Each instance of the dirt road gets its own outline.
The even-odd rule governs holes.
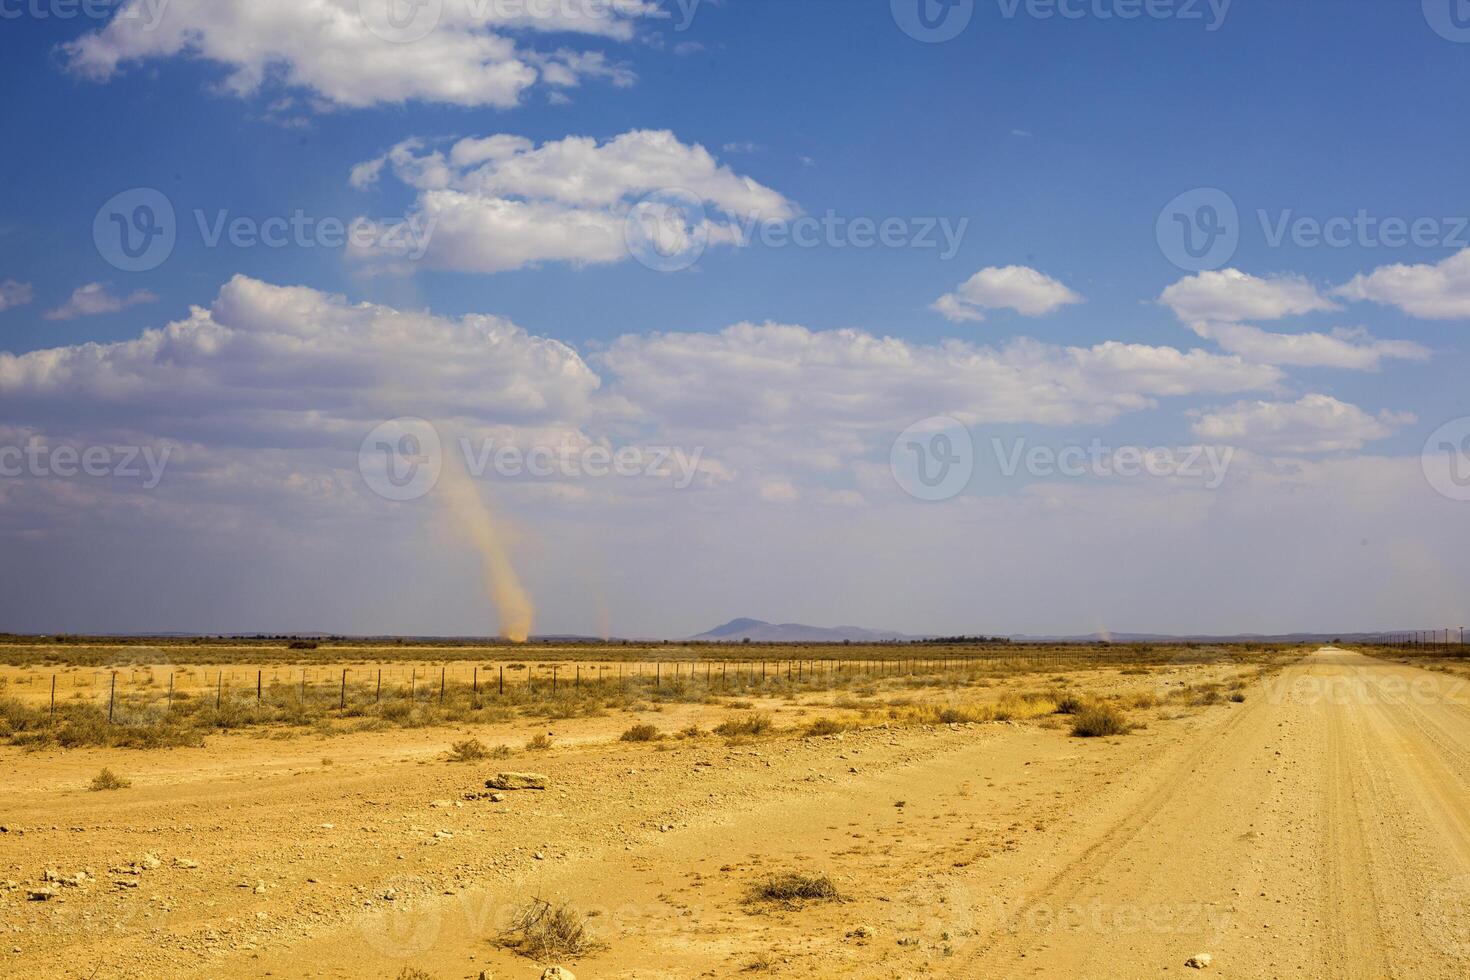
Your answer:
[[[0,875],[23,885],[0,896],[0,974],[11,976],[394,977],[407,965],[439,978],[537,978],[541,968],[492,942],[508,910],[533,895],[567,899],[590,911],[606,949],[569,965],[580,979],[612,977],[1127,977],[1191,975],[1189,956],[1210,953],[1209,974],[1230,977],[1463,977],[1470,973],[1470,697],[1459,679],[1327,648],[1248,689],[1245,702],[1153,712],[1146,729],[1118,739],[1084,740],[1038,723],[875,729],[822,738],[781,737],[732,746],[711,738],[643,745],[613,742],[626,717],[554,723],[569,747],[503,764],[451,765],[440,758],[450,732],[375,733],[321,742],[220,738],[203,750],[0,755]],[[765,873],[821,869],[837,879],[845,900],[796,909],[748,904],[745,892]],[[503,804],[461,798],[495,768],[537,768],[553,778],[550,792],[513,794]],[[24,891],[46,866],[95,877],[47,902],[24,902]],[[1106,682],[1165,695],[1206,668],[1180,667]],[[134,789],[91,795],[75,788],[101,763],[129,768]],[[709,708],[696,704],[653,719],[670,732]],[[108,871],[146,851],[160,866],[130,874]]]

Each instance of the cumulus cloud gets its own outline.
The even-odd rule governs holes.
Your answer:
[[[706,215],[690,217],[715,244],[737,242],[742,221],[788,219],[797,211],[787,198],[720,163],[702,145],[683,143],[669,131],[631,131],[601,143],[589,137],[572,137],[539,145],[520,137],[505,134],[459,140],[446,150],[432,149],[420,138],[401,142],[382,157],[357,164],[348,177],[355,189],[369,189],[387,172],[417,192],[417,205],[402,225],[432,230],[422,261],[432,267],[493,274],[551,260],[592,265],[617,262],[629,257],[626,222],[631,207],[651,192],[678,190],[703,203]],[[354,248],[355,258],[393,264],[407,257],[406,249],[388,243],[415,241],[419,236],[394,233],[397,226],[373,225],[372,246]]]
[[[1323,394],[1309,394],[1295,402],[1242,402],[1200,415],[1193,426],[1194,435],[1205,440],[1244,446],[1267,452],[1307,454],[1359,450],[1367,443],[1390,436],[1402,426],[1414,422],[1410,414],[1384,412],[1375,417],[1357,407]]]
[[[1256,363],[1302,367],[1327,367],[1349,370],[1376,371],[1386,359],[1417,361],[1427,360],[1431,353],[1428,348],[1411,341],[1376,339],[1364,328],[1338,328],[1328,333],[1315,332],[1300,334],[1279,333],[1240,323],[1195,323],[1191,328],[1202,338],[1214,341],[1223,349]]]
[[[34,300],[34,288],[29,284],[10,279],[0,281],[0,312],[27,304]]]
[[[1059,281],[1029,267],[1013,266],[983,268],[955,291],[941,297],[932,308],[954,322],[982,322],[985,318],[985,311],[992,309],[1010,309],[1029,317],[1044,316],[1065,306],[1084,302],[1083,298]]]
[[[1380,267],[1368,274],[1360,274],[1336,290],[1334,294],[1346,299],[1371,302],[1393,306],[1410,315],[1424,319],[1453,319],[1470,318],[1470,249],[1465,249],[1436,264],[1397,264]]]
[[[445,0],[435,20],[436,5],[416,6],[406,34],[386,19],[387,0],[168,0],[126,0],[108,25],[62,46],[63,57],[74,73],[105,82],[127,65],[171,57],[197,58],[225,67],[225,90],[246,97],[273,80],[307,92],[325,106],[358,107],[418,100],[465,106],[514,107],[534,84],[573,87],[586,77],[628,85],[634,77],[627,68],[609,62],[603,52],[561,48],[546,51],[523,47],[508,35],[550,33],[622,41],[633,39],[640,22],[667,16],[655,0],[570,0],[544,5],[483,3],[478,0]]]
[[[1286,276],[1259,278],[1234,269],[1208,271],[1182,279],[1164,290],[1159,300],[1186,323],[1207,322],[1237,322],[1245,320],[1276,320],[1284,317],[1339,309],[1332,301],[1320,294],[1316,287],[1302,277]]]
[[[147,290],[136,290],[124,296],[118,296],[112,293],[108,283],[94,282],[77,288],[63,305],[46,313],[45,319],[54,321],[74,319],[80,317],[113,313],[132,306],[156,302],[159,297]]]
[[[969,424],[1027,422],[1054,425],[1106,421],[1156,404],[1157,398],[1274,388],[1283,377],[1276,368],[1202,351],[1109,342],[1089,347],[1065,347],[1021,339],[998,348],[952,340],[926,345],[854,330],[815,331],[796,325],[743,323],[716,333],[669,333],[623,336],[595,360],[612,374],[611,388],[642,413],[702,431],[741,431],[751,440],[800,438],[820,431],[829,450],[862,432],[894,434],[923,417],[946,414]]]
[[[308,288],[277,286],[238,276],[224,286],[210,308],[195,307],[188,317],[130,340],[107,344],[86,344],[15,354],[0,351],[0,389],[6,390],[9,419],[19,425],[116,428],[219,447],[293,447],[334,445],[352,449],[376,421],[403,413],[517,426],[575,426],[601,382],[574,350],[558,341],[540,338],[499,317],[473,315],[454,320],[367,304],[356,304]]]

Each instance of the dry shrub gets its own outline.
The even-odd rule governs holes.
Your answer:
[[[449,762],[467,762],[483,760],[489,757],[491,751],[476,738],[470,738],[452,744],[449,756]]]
[[[542,961],[581,956],[596,950],[600,945],[587,930],[585,916],[567,903],[554,904],[537,897],[514,912],[509,926],[502,934],[502,943],[513,947],[524,955]]]
[[[726,736],[757,736],[770,732],[775,725],[769,715],[761,713],[751,713],[724,722],[714,729],[715,734]]]
[[[549,750],[553,744],[553,739],[548,734],[539,734],[526,742],[526,749],[533,751],[542,751]]]
[[[1124,712],[1111,704],[1095,703],[1085,706],[1074,715],[1072,730],[1073,736],[1086,737],[1098,737],[1127,734],[1133,727]]]
[[[845,732],[853,727],[852,723],[829,717],[822,717],[811,722],[805,729],[805,734],[810,737],[828,736]]]
[[[1083,707],[1083,701],[1079,697],[1071,695],[1064,695],[1057,699],[1055,713],[1069,715],[1076,715]]]
[[[89,786],[89,791],[104,791],[124,789],[132,786],[131,781],[117,775],[109,768],[104,767],[92,780]]]
[[[660,733],[654,725],[648,724],[635,724],[622,733],[619,741],[630,742],[651,742],[660,738]]]
[[[807,901],[826,901],[840,899],[840,894],[831,878],[824,874],[789,872],[766,878],[752,886],[749,896],[752,900],[779,902],[791,904]]]

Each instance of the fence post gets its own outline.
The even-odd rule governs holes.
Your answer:
[[[56,675],[53,673],[51,680],[50,709],[50,722],[54,725],[55,707]]]
[[[472,690],[477,699],[478,697],[478,666],[473,667],[472,682]]]
[[[499,667],[499,694],[503,696],[504,692],[504,667],[503,665]]]
[[[262,677],[263,671],[258,669],[257,676],[257,701],[259,705],[262,701]]]
[[[114,671],[111,675],[109,702],[108,721],[110,725],[113,721],[115,698],[116,672]]]
[[[216,709],[220,707],[222,695],[222,670],[217,673],[217,686]]]
[[[171,713],[171,708],[173,699],[174,685],[174,675],[171,671],[169,682],[168,701],[168,706],[167,710]]]
[[[381,690],[382,670],[380,666],[377,672],[377,684],[375,692],[375,704],[380,701]]]
[[[442,705],[444,699],[445,689],[445,674],[447,668],[443,665],[441,665],[441,681],[438,702]]]
[[[345,668],[342,673],[341,688],[339,707],[341,710],[345,710],[345,690],[347,674],[347,670]]]

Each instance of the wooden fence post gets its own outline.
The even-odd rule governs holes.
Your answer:
[[[339,707],[341,710],[345,710],[345,692],[347,675],[347,671],[345,668],[342,673],[341,688]]]
[[[109,702],[108,719],[109,725],[113,722],[115,698],[116,672],[114,671],[111,676]]]

